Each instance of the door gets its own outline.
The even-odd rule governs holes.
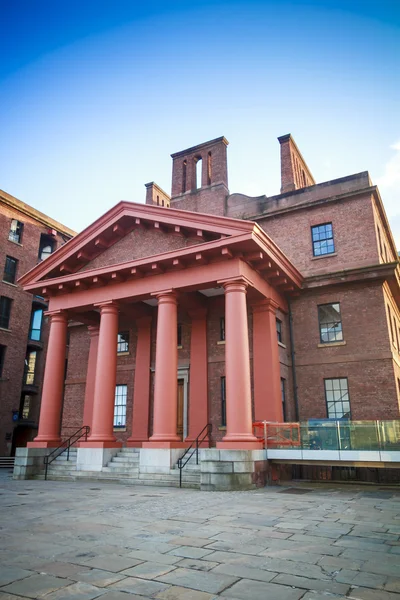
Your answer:
[[[177,434],[181,439],[183,438],[184,420],[184,379],[178,379],[178,387],[177,410]]]

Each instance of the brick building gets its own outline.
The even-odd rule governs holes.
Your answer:
[[[379,193],[366,171],[317,185],[291,135],[279,138],[281,153],[281,194],[254,198],[228,191],[226,139],[222,137],[173,154],[171,197],[154,183],[146,184],[146,205],[121,202],[21,280],[26,290],[48,298],[54,336],[49,340],[53,355],[48,359],[39,435],[31,447],[52,447],[73,428],[90,425],[91,433],[86,449],[118,447],[122,444],[147,448],[179,448],[195,438],[206,422],[214,425],[210,443],[221,448],[255,448],[251,420],[292,421],[314,418],[399,419],[400,382],[400,300],[398,255]],[[69,361],[63,395],[63,369],[67,328],[69,332]]]
[[[44,369],[48,328],[42,315],[48,305],[42,297],[25,292],[17,283],[17,279],[47,257],[72,237],[75,233],[52,219],[4,192],[0,190],[0,257],[2,272],[2,279],[0,283],[0,456],[7,456],[13,453],[16,446],[23,446],[36,435],[38,426],[41,390]]]

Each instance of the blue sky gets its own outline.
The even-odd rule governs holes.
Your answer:
[[[202,0],[181,1],[75,0],[0,0],[2,8],[0,27],[2,54],[0,61],[0,188],[78,231],[122,199],[143,202],[145,194],[144,183],[153,180],[170,192],[172,153],[224,134],[228,138],[229,190],[254,195],[279,193],[280,181],[278,136],[291,132],[318,183],[368,169],[380,189],[399,249],[400,239],[400,4],[396,1],[341,0],[277,1]]]

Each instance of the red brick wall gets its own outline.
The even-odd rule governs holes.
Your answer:
[[[3,374],[0,380],[0,456],[9,455],[12,450],[12,437],[15,429],[16,433],[14,444],[21,445],[17,440],[27,441],[33,438],[36,432],[34,427],[26,429],[19,426],[17,422],[12,422],[12,411],[18,411],[20,407],[25,360],[32,308],[32,295],[22,290],[19,286],[6,283],[2,281],[6,257],[9,256],[18,260],[17,273],[17,279],[37,264],[41,233],[47,234],[48,228],[24,213],[1,203],[0,214],[0,295],[12,298],[11,314],[9,330],[0,329],[0,344],[6,346],[5,360]],[[35,384],[37,384],[37,394],[31,396],[29,417],[29,421],[36,425],[38,420],[48,329],[46,319],[43,320],[42,335],[43,349],[37,349],[37,359],[35,373]],[[16,219],[24,224],[21,244],[14,243],[8,239],[12,219]],[[55,239],[57,245],[61,245],[62,240],[59,234]]]
[[[339,378],[348,377],[352,419],[399,418],[399,413],[387,324],[381,284],[360,285],[356,284],[307,293],[293,301],[294,331],[294,339],[300,412],[301,420],[312,418],[327,418],[324,389],[324,378]],[[318,304],[340,302],[344,341],[346,345],[327,346],[319,347],[320,341],[318,315]]]
[[[85,271],[96,268],[113,265],[141,258],[152,256],[156,254],[175,250],[196,244],[202,242],[195,239],[164,232],[153,229],[136,229],[127,235],[111,247],[107,249],[83,267],[80,271]]]
[[[350,201],[335,202],[279,215],[258,221],[259,224],[301,272],[306,277],[312,275],[336,271],[347,268],[367,266],[379,263],[378,251],[375,242],[375,228],[371,194],[355,197]],[[314,257],[311,236],[311,226],[332,222],[335,248],[335,255],[325,255],[321,258]]]

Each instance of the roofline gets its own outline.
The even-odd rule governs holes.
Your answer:
[[[303,163],[307,170],[308,174],[314,183],[315,184],[316,184],[315,179],[312,174],[309,167],[297,145],[292,135],[290,133],[284,135],[277,138],[280,144],[281,145],[286,142],[291,142],[294,146]]]
[[[377,207],[386,233],[393,252],[395,256],[399,257],[398,252],[390,226],[384,206],[378,187],[376,185],[371,188],[373,192],[374,197],[377,202]]]
[[[91,236],[101,234],[101,227],[106,228],[110,219],[116,217],[126,209],[130,209],[135,210],[139,213],[151,213],[162,222],[167,222],[173,220],[174,218],[189,222],[195,220],[199,220],[199,228],[210,226],[225,228],[225,233],[228,235],[238,234],[252,231],[255,224],[251,221],[213,215],[157,206],[148,204],[120,201],[81,232],[58,249],[44,261],[38,264],[20,278],[18,281],[22,286],[33,277],[42,277],[44,273],[49,271],[61,263],[70,252],[77,251],[86,244]]]
[[[200,144],[186,149],[175,153],[171,154],[171,156],[173,159],[177,157],[186,155],[193,152],[193,151],[202,149],[215,144],[218,142],[223,142],[226,146],[230,144],[229,143],[227,139],[223,136],[216,138]]]
[[[73,237],[77,235],[77,233],[71,229],[65,226],[25,203],[4,191],[0,189],[0,202],[2,202],[24,214],[25,214],[38,221],[50,228]]]

